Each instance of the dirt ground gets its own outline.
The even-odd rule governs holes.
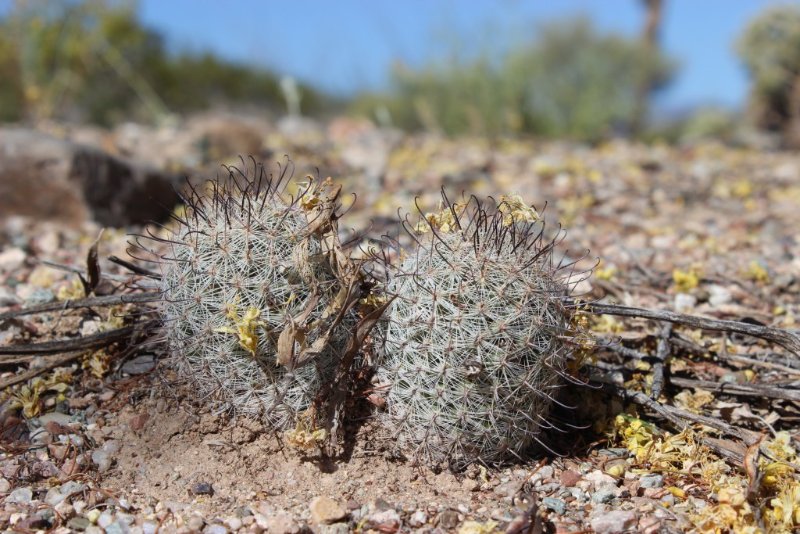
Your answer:
[[[343,457],[323,460],[317,451],[299,451],[256,421],[213,413],[211,399],[200,399],[172,370],[161,346],[124,340],[103,349],[30,354],[19,348],[53,340],[78,340],[140,323],[156,313],[150,304],[66,309],[66,303],[84,297],[73,270],[85,270],[87,252],[101,230],[94,222],[73,227],[12,217],[0,229],[0,315],[0,352],[0,445],[0,528],[21,532],[291,532],[571,532],[792,532],[800,528],[799,446],[800,364],[791,350],[752,335],[606,315],[586,317],[596,342],[578,373],[588,385],[567,387],[567,401],[578,406],[574,422],[585,427],[551,439],[560,456],[541,450],[520,461],[497,467],[472,466],[462,473],[435,472],[394,456],[375,420],[368,418],[347,431],[351,447]],[[590,148],[561,144],[487,143],[409,136],[392,148],[380,187],[367,188],[363,172],[345,165],[330,145],[299,147],[288,140],[274,140],[276,153],[295,151],[300,170],[320,161],[348,188],[360,193],[345,226],[364,230],[372,219],[376,236],[388,226],[397,208],[412,209],[417,193],[421,205],[435,209],[439,185],[484,195],[516,192],[540,206],[548,200],[548,216],[570,230],[563,248],[591,251],[580,266],[598,266],[579,290],[591,301],[677,312],[796,333],[800,307],[800,160],[796,154],[707,145],[677,148],[616,143]],[[133,294],[127,270],[105,258],[126,257],[127,233],[140,228],[110,229],[101,236],[99,251],[108,294]],[[36,305],[55,306],[48,312],[19,315],[19,310]],[[660,393],[652,391],[657,376],[665,382]]]

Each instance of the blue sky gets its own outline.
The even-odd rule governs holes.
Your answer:
[[[270,0],[139,0],[139,12],[143,22],[164,32],[173,49],[212,50],[227,58],[268,66],[343,95],[362,88],[380,89],[386,85],[387,73],[394,60],[414,66],[449,49],[455,36],[458,42],[489,43],[494,46],[533,34],[538,23],[577,14],[587,14],[599,28],[637,36],[644,20],[640,0]],[[666,0],[662,40],[665,50],[680,61],[681,69],[673,85],[659,97],[658,107],[663,110],[680,110],[701,104],[742,105],[747,93],[747,78],[733,51],[733,42],[751,17],[770,5],[783,2],[772,0]]]

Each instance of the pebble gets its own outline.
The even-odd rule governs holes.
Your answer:
[[[29,487],[21,487],[23,488],[18,488],[12,491],[6,498],[6,503],[28,504],[32,501],[33,495],[32,489]]]
[[[97,449],[92,452],[91,457],[94,464],[98,466],[98,471],[103,472],[108,470],[111,466],[112,459],[109,454],[105,451],[101,449]]]
[[[25,301],[29,305],[33,305],[44,304],[55,300],[55,295],[51,290],[44,288],[37,288],[26,285],[24,286],[18,287],[17,292]]]
[[[203,518],[197,515],[192,515],[186,523],[186,525],[190,530],[195,531],[200,531],[206,523]]]
[[[228,527],[232,531],[236,531],[241,528],[243,524],[241,519],[237,517],[229,517],[224,520],[224,522]]]
[[[149,354],[145,354],[128,361],[121,367],[121,371],[130,375],[139,375],[147,373],[153,370],[156,364],[154,355]]]
[[[207,495],[214,496],[214,490],[212,484],[207,482],[197,482],[192,485],[190,489],[190,493],[197,495]]]
[[[539,469],[535,474],[540,476],[538,477],[543,480],[547,480],[552,478],[554,474],[554,470],[553,466],[549,465],[545,465]]]
[[[106,510],[101,513],[96,521],[97,525],[105,529],[107,527],[112,523],[114,519],[112,514],[107,510]]]
[[[11,486],[10,483],[7,479],[0,477],[0,493],[5,493],[9,492]]]
[[[617,534],[632,530],[636,526],[637,522],[636,514],[632,511],[619,511],[606,512],[592,517],[590,523],[592,529],[598,534]]]
[[[142,531],[143,534],[156,534],[159,528],[159,524],[157,522],[149,520],[145,520],[141,525]]]
[[[73,418],[69,415],[64,413],[58,412],[49,412],[38,417],[38,420],[41,426],[45,426],[49,423],[55,423],[64,426],[68,426],[72,422]]]
[[[266,516],[259,513],[255,514],[256,525],[260,528],[265,530],[270,533],[274,532],[282,534],[294,534],[300,532],[300,527],[294,519],[292,515],[287,512],[282,511]]]
[[[104,528],[106,534],[127,534],[130,530],[128,526],[124,524],[119,521],[114,521]]]
[[[101,528],[94,525],[90,525],[85,529],[85,534],[104,534],[104,530]]]
[[[347,516],[347,512],[337,502],[330,498],[325,496],[318,496],[311,500],[309,507],[312,519],[316,524],[331,524],[339,521],[343,519]]]
[[[92,509],[86,513],[86,517],[92,524],[97,523],[99,518],[101,514],[100,510],[96,509]]]
[[[372,528],[379,531],[379,532],[390,533],[396,532],[400,528],[401,520],[397,511],[393,509],[389,509],[376,512],[370,515],[367,520],[367,524]]]
[[[459,519],[459,515],[456,511],[452,510],[445,510],[438,515],[437,522],[437,526],[444,529],[448,530],[452,530],[456,528],[460,521]]]
[[[594,484],[595,487],[599,487],[609,485],[616,485],[616,479],[609,475],[604,473],[600,470],[596,470],[586,474],[583,478],[588,481]]]
[[[603,487],[593,493],[591,498],[592,502],[599,503],[609,503],[614,499],[615,495],[615,489],[607,487]]]
[[[409,526],[416,528],[420,527],[427,523],[427,515],[421,510],[416,510],[410,517],[408,521]]]
[[[566,504],[563,500],[555,498],[549,497],[544,497],[542,500],[542,504],[547,508],[559,515],[564,515],[566,512]]]
[[[21,301],[13,291],[6,287],[0,287],[0,307],[4,307],[13,305],[17,304]]]
[[[560,478],[562,485],[570,487],[575,485],[579,481],[581,480],[581,475],[574,471],[570,470],[566,470],[561,473]]]
[[[80,531],[84,530],[91,525],[90,521],[86,517],[77,516],[79,517],[74,517],[68,521],[67,526],[74,531]]]
[[[663,475],[654,474],[652,475],[647,475],[640,478],[640,487],[645,488],[661,488],[663,485]]]
[[[53,487],[48,490],[44,500],[47,504],[54,507],[59,504],[65,499],[65,495],[60,492],[59,488]]]
[[[481,485],[479,481],[467,478],[462,481],[462,487],[467,491],[473,492],[479,490]]]
[[[212,524],[207,526],[203,532],[206,534],[227,534],[228,530],[225,526],[217,524]]]
[[[732,300],[732,296],[730,290],[725,287],[718,285],[711,285],[707,287],[709,294],[708,302],[711,306],[718,307],[727,304]]]
[[[25,252],[20,248],[16,247],[12,247],[0,252],[0,271],[10,272],[20,267],[23,263],[26,257]]]
[[[676,311],[681,312],[685,312],[690,310],[694,308],[697,303],[697,298],[692,295],[684,293],[676,293],[674,300],[674,307]]]
[[[347,534],[351,531],[347,523],[336,523],[331,525],[324,525],[320,527],[319,534]]]

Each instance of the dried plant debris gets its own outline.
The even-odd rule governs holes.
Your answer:
[[[331,127],[334,149],[319,138],[312,143],[274,131],[267,141],[276,154],[290,149],[300,169],[316,168],[359,196],[346,213],[346,224],[376,237],[396,230],[396,212],[437,206],[441,188],[497,198],[481,205],[504,232],[557,220],[570,228],[557,249],[593,252],[575,266],[576,274],[600,266],[567,297],[525,311],[538,318],[565,320],[565,339],[551,342],[566,358],[552,392],[557,402],[531,397],[533,406],[551,405],[539,428],[528,427],[530,448],[500,453],[470,437],[458,440],[451,463],[439,436],[459,434],[453,424],[433,441],[406,431],[394,416],[386,339],[393,307],[403,308],[402,294],[434,299],[424,285],[401,284],[395,274],[414,262],[445,281],[470,272],[442,268],[445,259],[456,267],[481,254],[508,274],[507,249],[484,250],[459,240],[473,213],[465,201],[426,210],[398,237],[406,254],[393,256],[389,270],[373,262],[367,270],[384,284],[371,288],[355,247],[333,261],[316,254],[335,252],[333,227],[343,222],[324,210],[336,187],[304,179],[269,189],[262,180],[263,211],[285,215],[284,226],[270,226],[276,237],[306,230],[305,247],[269,248],[275,268],[239,275],[240,290],[214,288],[199,308],[208,330],[169,352],[162,341],[169,324],[160,324],[160,337],[142,345],[158,311],[189,312],[177,302],[158,304],[170,290],[161,278],[187,243],[216,248],[176,220],[152,233],[167,242],[142,241],[166,257],[161,266],[125,258],[126,234],[142,228],[105,229],[89,222],[75,229],[37,220],[8,219],[0,230],[0,529],[19,531],[230,531],[328,529],[391,532],[431,529],[459,532],[792,532],[798,530],[798,422],[800,418],[800,365],[793,350],[800,308],[799,167],[795,154],[705,145],[672,147],[614,142],[590,148],[561,143],[440,139],[434,136],[407,136],[388,148],[368,176],[347,157],[348,136]],[[277,433],[267,417],[232,417],[228,409],[241,413],[213,380],[186,381],[191,354],[205,337],[239,367],[248,365],[264,391],[307,374],[316,393],[286,394],[296,406],[277,417],[286,421]],[[214,184],[185,191],[185,197],[203,198],[195,223],[191,202],[175,210],[176,217],[229,244],[249,241],[230,230],[245,221],[256,175],[249,169],[219,182],[230,201],[214,204]],[[467,361],[452,371],[454,389],[500,379],[480,361]],[[419,322],[415,342],[446,347],[453,325],[436,331]],[[267,275],[284,299],[266,303],[247,282],[262,283]],[[247,264],[248,248],[239,246],[214,273]],[[314,342],[329,333],[336,351],[315,353]],[[437,318],[456,302],[473,314],[466,301],[438,298]],[[400,403],[427,373],[409,374]],[[435,309],[405,307],[406,319]],[[330,442],[343,443],[342,455],[329,457]],[[197,294],[204,282],[198,275],[186,286]],[[482,346],[486,361],[496,361],[497,352]],[[534,346],[546,346],[548,336],[537,336]],[[428,463],[457,468],[429,471]],[[547,200],[547,211],[527,206]],[[262,239],[249,253],[267,250]],[[564,282],[562,271],[543,269]],[[417,462],[399,460],[398,449]],[[444,401],[435,410],[450,413]]]

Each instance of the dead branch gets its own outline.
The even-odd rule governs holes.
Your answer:
[[[618,305],[598,303],[585,303],[581,305],[587,311],[594,314],[602,314],[649,319],[659,321],[663,321],[699,329],[737,333],[759,338],[778,344],[800,357],[800,337],[796,333],[781,329],[736,321],[714,319],[662,310],[654,310]]]
[[[58,357],[50,359],[41,366],[34,368],[22,373],[18,373],[7,378],[0,380],[0,390],[29,380],[44,372],[67,363],[83,355],[85,351],[78,351],[65,354],[60,354]]]
[[[154,325],[154,321],[147,322],[120,328],[75,339],[61,340],[32,344],[13,345],[0,347],[0,355],[22,355],[35,354],[39,355],[58,354],[74,351],[78,351],[101,348],[129,337],[137,331],[147,331]]]
[[[742,384],[671,377],[669,382],[675,385],[681,387],[702,389],[718,394],[723,394],[739,396],[762,397],[785,400],[796,402],[800,402],[800,390],[759,384]]]
[[[52,302],[0,313],[0,321],[6,320],[12,318],[40,313],[59,311],[70,309],[85,308],[100,306],[111,306],[132,303],[140,303],[153,302],[159,300],[162,296],[161,292],[147,292],[143,293],[111,295],[97,297],[90,297],[60,302]]]
[[[660,334],[655,357],[655,361],[653,365],[653,380],[651,390],[651,398],[656,400],[659,398],[664,385],[665,364],[666,360],[669,356],[670,352],[669,338],[672,331],[672,324],[668,323],[662,330]]]

